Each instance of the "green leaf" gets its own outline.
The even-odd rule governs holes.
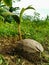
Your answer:
[[[31,9],[36,10],[31,6],[26,7],[28,8],[22,8],[21,12],[20,13],[20,21],[22,17],[22,16],[24,12],[25,11],[29,9]]]
[[[0,58],[0,64],[4,63],[3,62],[2,58],[1,60]]]
[[[22,8],[21,12],[20,13],[20,19],[21,19],[23,12],[24,14],[25,8]]]
[[[0,7],[4,7],[6,5],[0,5]]]
[[[10,7],[12,7],[12,0],[3,0],[3,1],[5,4],[6,5]]]
[[[3,57],[4,56],[0,55],[0,65],[3,63]]]
[[[34,8],[30,5],[25,9],[28,10],[26,9],[31,9],[35,10],[35,8]]]
[[[0,8],[0,15],[6,16],[9,15],[14,15],[14,14],[3,8]]]

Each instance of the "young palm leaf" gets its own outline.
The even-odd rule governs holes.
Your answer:
[[[20,21],[22,18],[22,16],[24,12],[25,11],[29,9],[31,9],[35,10],[35,7],[34,9],[31,5],[26,8],[22,8],[21,12],[20,13]]]

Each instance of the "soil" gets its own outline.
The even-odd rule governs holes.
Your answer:
[[[6,52],[6,51],[8,51],[8,50],[4,50],[4,51],[2,51],[3,53],[0,53],[1,54],[3,55],[5,60],[7,60],[7,62],[9,62],[9,65],[49,65],[49,62],[47,62],[45,60],[44,61],[42,61],[41,60],[39,61],[39,60],[37,61],[36,56],[34,58],[33,60],[34,60],[32,63],[31,61],[25,58],[22,56],[17,54],[13,54],[13,53],[9,54],[8,53],[6,54],[6,53],[4,53],[4,51]],[[9,45],[13,45],[14,43],[16,43],[17,40],[19,39],[17,37],[0,37],[0,51],[1,51],[1,49],[3,49],[4,46],[7,45],[8,48]],[[49,61],[49,48],[48,48],[49,46],[47,45],[47,46],[45,46],[45,44],[43,46],[45,50],[45,53],[46,53],[46,58]],[[47,48],[46,47],[47,47]],[[31,56],[30,56],[31,57]],[[37,58],[38,58],[38,57]]]

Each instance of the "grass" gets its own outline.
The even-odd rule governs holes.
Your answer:
[[[23,38],[31,38],[36,40],[40,42],[41,43],[49,43],[49,21],[35,21],[37,22],[32,21],[32,22],[27,20],[23,20],[21,23],[21,30]],[[17,23],[15,22],[7,23],[9,22],[3,23],[5,22],[0,22],[0,37],[3,36],[16,36],[18,34],[18,30]]]

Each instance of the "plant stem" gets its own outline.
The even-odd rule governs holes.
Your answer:
[[[18,30],[19,40],[22,40],[21,32],[21,28],[19,23],[18,26]]]

